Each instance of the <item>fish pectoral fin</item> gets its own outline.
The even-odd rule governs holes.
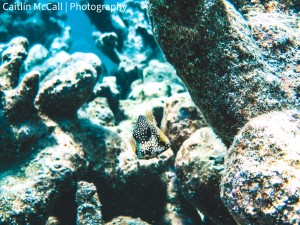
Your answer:
[[[170,145],[170,142],[167,136],[158,128],[157,127],[157,131],[159,136],[159,141],[167,145]]]
[[[134,139],[133,138],[132,136],[130,139],[130,144],[132,149],[135,154],[136,154],[136,144]]]
[[[149,121],[156,126],[157,124],[157,123],[153,114],[152,110],[149,109],[145,111],[145,115],[148,121]]]

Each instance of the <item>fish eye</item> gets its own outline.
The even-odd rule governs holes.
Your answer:
[[[150,154],[147,154],[143,157],[147,160],[149,160],[151,158]]]

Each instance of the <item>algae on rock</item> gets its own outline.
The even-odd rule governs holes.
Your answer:
[[[300,32],[297,28],[297,7],[292,4],[278,4],[273,14],[266,11],[264,3],[259,3],[260,8],[247,1],[233,1],[233,6],[229,1],[223,0],[214,1],[210,0],[193,1],[179,0],[167,0],[163,2],[156,0],[150,0],[150,17],[152,21],[154,33],[168,60],[176,67],[178,74],[182,79],[196,104],[201,110],[208,121],[227,145],[231,143],[235,134],[250,118],[274,110],[299,107],[299,89],[300,83],[295,69],[299,61]],[[243,12],[247,6],[248,13]]]

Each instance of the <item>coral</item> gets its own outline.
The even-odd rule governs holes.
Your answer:
[[[186,90],[181,81],[176,75],[175,69],[168,63],[159,62],[158,60],[151,60],[147,66],[143,70],[143,74],[142,78],[135,81],[131,84],[131,91],[128,96],[129,99],[137,100],[138,99],[144,101],[148,99],[158,98],[162,96],[170,97],[172,95],[179,93],[185,92]]]
[[[46,60],[47,59],[49,55],[49,51],[43,45],[39,44],[35,44],[35,45],[31,47],[28,53],[28,55],[24,63],[25,67],[26,67],[26,71],[30,71],[34,66],[39,64]]]
[[[65,63],[66,63],[70,56],[67,52],[63,51],[61,51],[56,54],[48,58],[40,64],[34,66],[29,70],[32,70],[39,71],[41,75],[40,76],[42,81],[48,74],[49,74],[56,69]],[[30,53],[32,49],[31,50],[30,48],[29,55],[34,53]]]
[[[224,159],[226,155],[226,147],[215,135],[211,128],[206,127],[198,130],[188,139],[184,142],[176,156],[175,164],[175,168],[179,181],[179,186],[185,198],[192,202],[194,206],[215,224],[224,224],[231,225],[235,223],[220,199],[220,190],[219,186],[224,168]]]
[[[50,74],[42,81],[41,86],[42,86],[37,96],[35,103],[39,109],[41,111],[48,115],[55,116],[74,116],[74,115],[82,104],[87,101],[87,100],[92,93],[95,85],[99,77],[99,73],[101,65],[100,59],[94,55],[89,53],[85,54],[81,53],[74,53],[66,63],[59,67]]]
[[[275,5],[275,12],[269,12],[266,8],[270,1],[254,1],[258,4],[252,4],[253,1],[232,1],[233,5],[226,0],[208,1],[165,0],[167,1],[150,0],[150,13],[155,35],[167,58],[175,67],[179,75],[189,91],[195,103],[199,107],[210,124],[227,145],[231,143],[236,133],[249,119],[261,114],[280,109],[299,107],[299,82],[298,75],[295,69],[299,59],[299,30],[297,26],[297,11],[300,7],[295,3],[282,3]]]
[[[118,224],[127,225],[149,225],[149,223],[147,223],[141,220],[142,219],[137,219],[129,217],[124,216],[120,216],[120,217],[115,218],[111,221],[105,224],[108,225],[120,225]]]
[[[240,131],[235,137],[234,141],[229,150],[229,155],[224,172],[221,185],[221,195],[223,202],[235,219],[240,224],[261,224],[265,225],[293,224],[298,224],[300,220],[299,213],[299,155],[300,115],[299,111],[291,110],[292,111],[273,112],[259,116],[250,120]]]
[[[184,200],[182,195],[181,194],[178,179],[175,172],[173,171],[167,171],[162,178],[163,182],[165,182],[167,187],[166,191],[167,193],[166,203],[165,208],[165,213],[163,219],[163,224],[170,225],[176,224],[177,225],[185,225],[198,224],[202,224],[201,220],[191,208]]]
[[[28,42],[28,40],[22,37],[17,37],[10,41],[5,51],[2,52],[2,58],[3,64],[1,65],[0,72],[0,79],[1,84],[0,89],[2,91],[15,88],[17,85],[20,74],[21,67],[23,62],[27,56]]]
[[[86,118],[93,122],[95,124],[100,124],[106,126],[114,126],[115,124],[115,120],[114,115],[109,106],[107,98],[96,97],[92,102],[86,103],[78,110],[78,117],[81,118]]]
[[[77,209],[77,223],[75,224],[82,225],[88,225],[103,224],[102,216],[101,211],[101,203],[100,203],[96,188],[93,184],[84,181],[80,181],[77,185],[76,201],[78,206]]]
[[[45,225],[60,225],[60,224],[59,220],[55,217],[54,216],[50,216],[47,221]]]
[[[176,75],[175,69],[165,61],[164,57],[154,39],[147,16],[146,5],[143,1],[126,1],[128,9],[125,14],[109,13],[105,24],[101,19],[100,33],[96,34],[96,40],[101,50],[113,60],[116,56],[116,68],[105,71],[105,67],[96,55],[89,53],[68,53],[70,45],[70,29],[61,24],[59,31],[54,36],[50,28],[46,41],[43,33],[38,40],[34,35],[30,36],[30,45],[26,38],[20,37],[14,38],[8,43],[0,44],[0,51],[3,57],[3,62],[0,71],[0,224],[22,225],[29,224],[118,224],[122,223],[127,224],[199,224],[201,220],[192,205],[183,198],[176,175],[173,170],[175,154],[171,148],[151,160],[139,160],[128,143],[137,117],[145,113],[146,109],[152,110],[160,128],[164,112],[165,103],[172,94],[186,91],[184,86]],[[38,30],[43,20],[61,23],[53,17],[56,12],[32,12],[32,16],[36,19]],[[31,28],[33,18],[29,18],[26,12],[20,12],[28,26],[24,26],[24,33]],[[152,83],[158,86],[156,90],[146,90]],[[9,15],[13,13],[0,12],[0,16]],[[97,23],[104,14],[97,14]],[[127,98],[135,93],[135,100]],[[15,22],[20,25],[19,18],[15,18]],[[41,22],[39,15],[43,15]]]
[[[23,149],[34,142],[45,134],[48,131],[42,121],[38,118],[34,104],[34,100],[38,90],[39,80],[39,73],[33,71],[25,75],[18,86],[18,82],[22,64],[27,55],[28,40],[19,36],[10,41],[6,49],[2,52],[3,63],[0,68],[0,91],[1,95],[0,110],[1,114],[0,115],[1,133],[0,160],[1,162],[10,161],[15,158],[17,153]]]
[[[172,144],[172,148],[177,152],[181,146],[183,142],[191,136],[194,132],[200,128],[208,125],[204,117],[197,107],[193,103],[191,98],[188,93],[184,93],[175,95],[168,99],[165,105],[164,110],[164,115],[162,121],[162,129],[164,133],[168,136]]]
[[[14,84],[7,75],[14,73],[16,77],[20,75],[19,70],[26,56],[22,57],[16,68],[11,73],[5,66],[1,83],[4,88],[2,105],[3,119],[0,120],[5,130],[1,136],[3,151],[1,149],[1,160],[15,155],[15,149],[19,150],[16,155],[22,161],[16,165],[6,165],[4,169],[9,176],[3,175],[0,180],[1,192],[0,196],[1,202],[0,219],[1,223],[18,224],[36,224],[51,223],[54,207],[65,192],[72,190],[72,183],[76,183],[78,177],[85,177],[101,183],[100,193],[105,192],[104,206],[109,209],[110,205],[107,200],[128,206],[128,213],[138,207],[130,205],[144,198],[144,194],[155,185],[160,190],[164,190],[159,177],[172,163],[173,151],[169,150],[154,159],[148,161],[138,160],[132,150],[122,139],[119,135],[97,124],[93,123],[89,119],[77,118],[76,114],[80,106],[89,100],[101,72],[101,62],[94,54],[75,53],[39,82],[39,73],[33,71],[28,73],[14,90]],[[18,55],[18,49],[24,51],[21,45],[9,44],[4,52],[13,52],[9,48],[17,49],[13,55]],[[123,196],[130,196],[133,187],[137,188],[135,197],[129,201]],[[149,201],[158,194],[163,195],[163,191],[148,193]],[[120,215],[117,209],[111,216],[105,213],[106,219]],[[146,206],[152,208],[162,204],[162,200]],[[18,38],[11,43],[25,43],[22,38]],[[21,143],[23,139],[30,144],[27,148]],[[57,215],[57,220],[63,223],[64,219]],[[16,129],[14,124],[17,120],[20,131]],[[98,105],[97,97],[89,103],[94,103]],[[20,154],[29,148],[27,156]],[[108,89],[115,91],[111,83]],[[111,189],[113,193],[105,193]],[[47,61],[59,54],[50,57]],[[88,215],[83,213],[80,217]],[[87,203],[83,201],[81,206]],[[148,219],[153,217],[152,213]]]
[[[50,50],[53,55],[57,53],[57,52],[64,51],[68,51],[70,49],[71,43],[71,39],[70,35],[71,29],[68,25],[68,27],[65,27],[63,31],[61,36],[60,37],[56,37],[51,44]]]
[[[18,36],[8,44],[2,54],[4,63],[1,67],[1,116],[0,121],[1,125],[1,162],[7,162],[1,164],[2,175],[0,181],[0,196],[1,202],[0,223],[11,224],[42,224],[51,222],[48,218],[53,209],[53,205],[64,191],[72,189],[72,185],[76,177],[82,176],[87,170],[88,161],[84,156],[84,152],[80,143],[73,138],[72,132],[78,133],[74,121],[69,120],[63,108],[59,113],[60,120],[58,124],[49,118],[55,115],[43,103],[54,99],[58,102],[52,102],[54,107],[58,104],[76,100],[71,113],[75,115],[78,108],[90,95],[99,76],[101,63],[97,57],[91,54],[73,54],[68,61],[40,83],[38,72],[32,71],[26,74],[18,85],[22,65],[27,55],[28,40]],[[65,90],[77,91],[70,100],[70,92],[62,92]],[[89,75],[85,73],[85,69],[91,71]],[[63,79],[55,79],[56,75]],[[11,161],[17,157],[16,163]],[[50,88],[53,92],[46,93]]]
[[[71,188],[71,183],[75,181],[75,177],[80,176],[86,169],[87,163],[84,157],[84,153],[81,146],[75,142],[72,138],[61,130],[58,125],[51,121],[46,121],[48,127],[52,127],[53,131],[45,137],[40,139],[33,147],[36,153],[32,158],[27,158],[27,160],[10,170],[6,171],[6,174],[2,174],[0,182],[0,223],[13,225],[32,224],[44,224],[52,210],[53,204],[59,195],[57,194]]]
[[[117,65],[117,69],[114,73],[117,79],[117,83],[120,88],[121,98],[126,99],[130,91],[131,83],[136,80],[142,78],[143,69],[147,67],[152,59],[158,59],[164,62],[165,60],[160,49],[156,43],[151,30],[149,21],[147,16],[146,5],[144,1],[126,1],[121,4],[126,4],[126,11],[123,13],[103,11],[98,13],[91,11],[86,12],[88,15],[92,23],[94,23],[99,30],[99,32],[94,32],[93,36],[97,46],[103,53],[111,59],[111,61]],[[164,74],[165,75],[174,72],[174,68]],[[95,0],[83,1],[84,2],[95,3]],[[167,71],[167,68],[162,68],[166,71]],[[155,64],[159,64],[157,60]],[[104,26],[103,21],[106,21]]]

